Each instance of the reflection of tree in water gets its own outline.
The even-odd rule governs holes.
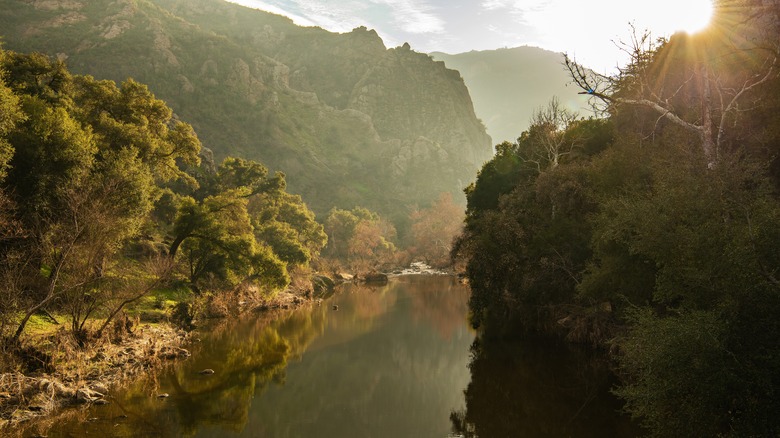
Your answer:
[[[606,361],[585,350],[544,340],[481,340],[477,337],[472,346],[472,359],[470,365],[472,380],[465,392],[466,410],[452,412],[451,419],[454,433],[464,437],[564,437],[568,436],[587,437],[634,437],[640,432],[625,415],[618,415],[622,405],[608,391],[615,382]]]
[[[468,290],[444,277],[413,276],[396,278],[385,287],[368,290],[353,288],[354,295],[347,288],[339,298],[338,323],[332,319],[329,324],[341,324],[337,331],[330,331],[328,349],[313,348],[306,353],[306,361],[295,365],[294,372],[282,392],[275,388],[253,402],[253,413],[248,428],[267,427],[270,436],[314,436],[331,437],[354,436],[390,437],[413,436],[445,436],[448,429],[447,415],[453,406],[461,405],[460,392],[468,380],[465,354],[473,336],[466,323],[466,302],[469,296],[461,296],[463,310],[457,314],[450,313],[459,305],[441,303],[443,310],[424,313],[419,305],[438,306],[437,295],[446,300],[452,299],[446,293],[464,293]],[[433,315],[440,320],[450,315],[460,324],[460,330],[453,329],[448,340],[442,339],[442,327],[450,327],[442,321],[424,320],[426,315]]]
[[[450,281],[443,281],[442,277],[432,276],[419,276],[413,280],[416,280],[405,285],[411,297],[412,303],[412,314],[415,322],[424,321],[432,325],[444,340],[450,339],[456,331],[464,326],[464,321],[468,312],[468,305],[469,293],[467,288],[458,283],[457,279],[453,277],[446,278]]]
[[[395,305],[397,298],[397,294],[392,291],[392,286],[384,285],[377,286],[369,285],[352,284],[344,289],[345,296],[344,300],[348,302],[348,306],[342,306],[339,311],[345,311],[351,314],[350,322],[363,321],[370,326],[373,324],[375,318],[386,313],[391,308]]]
[[[465,323],[465,298],[449,296],[465,289],[445,278],[417,276],[374,288],[346,287],[326,305],[307,306],[278,321],[263,320],[263,315],[252,314],[242,321],[227,321],[200,331],[203,342],[191,346],[192,357],[159,376],[153,389],[148,381],[138,383],[108,405],[91,408],[89,415],[99,420],[62,426],[48,436],[184,436],[213,437],[237,434],[256,436],[444,436],[449,428],[447,416],[452,407],[462,404],[460,392],[468,381],[466,350],[474,336]],[[449,316],[460,322],[461,330],[453,329],[445,319]],[[197,373],[209,367],[216,372],[207,376]],[[158,399],[156,394],[169,392],[170,398]],[[442,307],[438,310],[422,310],[421,306]],[[332,309],[332,304],[339,304],[338,312]]]
[[[60,432],[65,436],[80,436],[84,435],[145,437],[152,436],[194,436],[208,426],[217,426],[221,430],[240,432],[247,424],[251,402],[254,396],[263,392],[272,382],[283,383],[289,360],[299,357],[309,344],[325,330],[325,306],[298,310],[280,321],[273,321],[254,315],[242,322],[228,321],[211,327],[203,333],[204,342],[193,346],[193,358],[160,375],[158,379],[139,382],[129,388],[123,397],[115,399],[110,405],[96,409],[97,420],[63,427],[58,431],[50,430],[48,435],[53,436]],[[199,371],[206,368],[215,369],[215,374],[202,376]],[[157,393],[169,393],[169,398],[158,398]]]
[[[176,397],[177,415],[181,429],[180,434],[193,435],[201,425],[219,425],[238,433],[247,422],[249,405],[254,394],[261,392],[272,381],[282,382],[291,348],[286,338],[282,337],[275,327],[267,326],[231,348],[224,358],[224,366],[217,375],[201,376],[193,369],[180,369],[167,376],[172,388],[171,395]]]

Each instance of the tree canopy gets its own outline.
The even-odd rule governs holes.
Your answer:
[[[604,118],[579,120],[552,105],[541,110],[517,142],[498,144],[496,156],[482,167],[475,184],[466,189],[468,204],[466,226],[455,247],[455,254],[464,258],[473,292],[470,303],[472,324],[488,332],[524,330],[557,332],[571,340],[602,345],[616,352],[623,383],[616,392],[627,401],[627,409],[656,436],[775,436],[780,429],[776,392],[780,386],[777,312],[780,308],[780,246],[779,99],[778,50],[780,39],[776,22],[740,10],[723,10],[709,31],[691,36],[681,34],[657,42],[641,34],[627,48],[632,61],[615,76],[596,75],[569,59],[567,65],[575,83],[588,93]]]
[[[191,126],[177,119],[170,108],[144,85],[130,79],[121,84],[71,74],[63,63],[39,54],[21,54],[0,49],[0,226],[0,278],[4,297],[1,304],[3,334],[18,340],[33,313],[54,309],[70,316],[73,331],[83,341],[87,334],[86,321],[95,315],[112,319],[121,308],[163,282],[182,277],[196,290],[218,292],[249,281],[270,294],[289,285],[288,266],[306,266],[327,243],[324,231],[300,197],[287,193],[284,174],[269,175],[263,164],[239,158],[226,158],[218,167],[201,155],[201,144]]]

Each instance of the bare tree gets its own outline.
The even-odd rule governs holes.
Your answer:
[[[547,105],[538,108],[531,117],[531,127],[529,131],[534,143],[538,147],[526,161],[534,163],[541,172],[542,162],[554,169],[559,165],[561,158],[572,153],[573,149],[578,145],[578,141],[567,136],[567,131],[578,119],[578,114],[567,109],[561,105],[558,97],[553,97]]]
[[[626,105],[646,107],[658,115],[656,127],[662,119],[670,122],[698,136],[708,167],[712,168],[717,164],[728,124],[740,113],[750,109],[752,105],[740,106],[747,95],[761,85],[778,76],[777,51],[763,50],[764,60],[757,69],[744,76],[724,73],[715,67],[715,51],[709,52],[706,41],[700,39],[700,56],[688,58],[685,78],[667,82],[663,76],[666,71],[657,71],[659,62],[656,57],[665,40],[653,40],[648,32],[638,35],[632,25],[631,42],[618,44],[620,48],[629,55],[630,62],[614,75],[599,74],[584,67],[566,54],[564,61],[573,83],[582,90],[579,94],[590,95],[592,108],[601,113]],[[688,111],[695,105],[675,106],[683,92],[692,90],[698,97],[699,111]],[[746,42],[730,41],[732,51],[743,50]]]

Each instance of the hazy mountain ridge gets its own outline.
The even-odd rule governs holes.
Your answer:
[[[385,212],[413,203],[425,204],[443,191],[458,193],[492,152],[490,139],[474,113],[471,99],[460,75],[426,56],[403,47],[387,50],[376,33],[361,27],[347,34],[336,34],[317,28],[298,27],[287,18],[216,0],[16,1],[0,5],[0,25],[7,50],[40,51],[65,59],[72,71],[120,81],[130,77],[146,84],[184,120],[192,123],[205,145],[218,157],[237,155],[264,161],[270,168],[287,172],[291,190],[302,193],[307,202],[321,212],[334,204],[346,208],[361,204]]]
[[[566,86],[571,80],[563,67],[563,54],[534,47],[524,46],[520,47],[450,54],[435,52],[431,53],[434,59],[445,62],[448,68],[460,71],[470,91],[477,114],[484,122],[495,144],[505,140],[514,141],[529,125],[529,120],[535,110],[544,105],[555,95],[570,109],[579,111],[582,115],[587,116],[587,99],[577,95],[577,88]]]

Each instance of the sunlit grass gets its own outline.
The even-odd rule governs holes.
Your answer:
[[[183,285],[177,286],[153,290],[150,294],[143,297],[127,309],[127,313],[132,316],[138,316],[143,320],[150,322],[154,322],[163,320],[167,317],[170,310],[179,302],[188,301],[192,298],[192,293],[190,289]]]
[[[172,287],[157,289],[128,306],[125,310],[130,316],[138,316],[146,323],[156,323],[166,319],[170,310],[179,302],[192,300],[192,292],[184,285]],[[39,314],[35,314],[31,316],[25,327],[25,335],[31,338],[42,338],[52,334],[64,327],[70,329],[70,316],[66,313],[53,313],[51,315],[57,323],[47,316]],[[99,316],[95,318],[90,318],[87,325],[93,325],[105,320]],[[23,315],[19,314],[17,319],[21,320]]]

